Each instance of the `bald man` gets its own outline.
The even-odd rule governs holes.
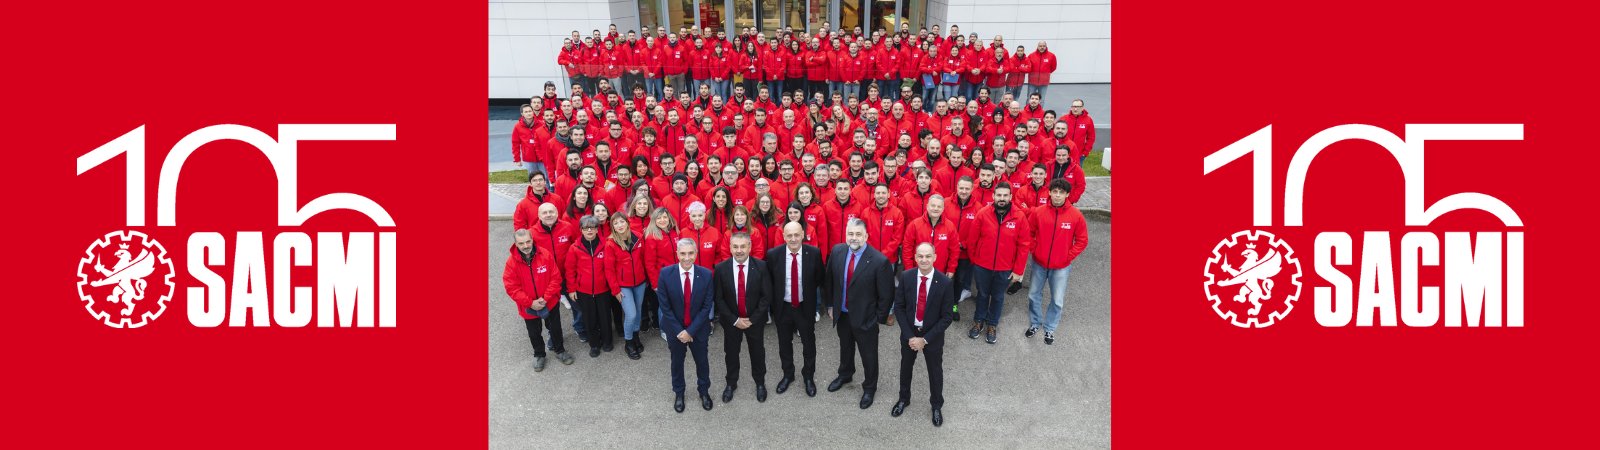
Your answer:
[[[795,368],[792,345],[793,337],[797,331],[801,338],[803,362],[801,370],[806,394],[813,397],[817,394],[814,380],[816,348],[814,315],[805,313],[817,311],[817,291],[823,280],[823,266],[820,249],[803,243],[806,233],[801,223],[790,223],[782,229],[785,245],[768,250],[764,258],[775,290],[771,297],[770,312],[777,327],[779,355],[784,376],[776,386],[775,393],[783,394],[794,380]]]

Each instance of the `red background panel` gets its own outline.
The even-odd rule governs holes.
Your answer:
[[[282,1],[265,3],[29,2],[9,5],[3,34],[7,45],[7,126],[3,128],[8,247],[6,313],[0,316],[4,345],[7,443],[28,446],[117,444],[151,446],[343,446],[468,447],[486,444],[485,326],[480,308],[463,308],[463,300],[481,299],[482,272],[455,262],[482,259],[482,161],[480,144],[484,74],[482,4],[431,4],[421,8],[389,2]],[[220,231],[228,240],[227,265],[211,267],[231,285],[237,231],[264,231],[271,287],[272,237],[285,231],[318,232],[394,231],[397,235],[397,326],[391,328],[251,328],[195,328],[187,320],[185,287],[199,286],[186,269],[189,234]],[[178,271],[178,291],[163,315],[142,329],[112,329],[91,318],[76,297],[74,271],[84,248],[107,232],[124,229],[123,156],[77,177],[74,158],[142,125],[146,126],[146,226],[135,227],[165,244]],[[300,143],[298,205],[335,191],[362,195],[385,207],[398,226],[381,229],[357,212],[325,212],[299,227],[276,226],[276,180],[266,158],[247,144],[225,140],[201,147],[182,169],[176,227],[155,227],[157,177],[166,152],[183,136],[209,125],[240,123],[276,137],[278,124],[396,124],[396,141]],[[296,268],[295,285],[314,286],[316,268]]]
[[[1231,2],[1119,3],[1115,38],[1119,140],[1117,156],[1119,245],[1113,278],[1114,381],[1113,443],[1136,448],[1206,445],[1261,448],[1400,446],[1539,447],[1576,444],[1595,415],[1586,408],[1596,401],[1593,323],[1600,310],[1584,280],[1593,278],[1591,173],[1598,159],[1592,149],[1594,86],[1586,55],[1593,46],[1592,8],[1533,3],[1443,2],[1419,4],[1367,1],[1303,3]],[[1312,288],[1329,285],[1314,274],[1313,241],[1319,231],[1348,231],[1356,241],[1352,254],[1359,263],[1363,231],[1389,231],[1395,247],[1406,231],[1469,231],[1523,231],[1526,236],[1526,327],[1513,328],[1389,327],[1323,327],[1315,321]],[[1457,192],[1482,192],[1511,205],[1527,226],[1513,230],[1483,211],[1450,212],[1427,227],[1405,227],[1400,167],[1378,145],[1354,140],[1334,144],[1317,157],[1306,180],[1304,227],[1283,227],[1283,186],[1291,157],[1303,141],[1324,128],[1350,123],[1373,124],[1403,137],[1407,123],[1525,123],[1524,141],[1428,143],[1425,204]],[[1217,317],[1204,297],[1202,271],[1212,246],[1236,231],[1259,228],[1274,232],[1294,247],[1306,273],[1303,295],[1288,318],[1265,329],[1240,329]],[[1274,227],[1252,227],[1249,156],[1204,176],[1203,157],[1270,124],[1274,129]],[[1424,268],[1422,285],[1442,285],[1442,268]],[[1359,267],[1341,267],[1355,281]]]

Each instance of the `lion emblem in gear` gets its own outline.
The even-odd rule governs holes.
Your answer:
[[[1239,231],[1217,244],[1206,264],[1206,295],[1216,313],[1221,317],[1240,327],[1255,328],[1270,326],[1287,315],[1300,295],[1301,266],[1289,245],[1267,231]]]
[[[135,328],[143,326],[163,313],[174,291],[174,270],[164,248],[160,243],[137,231],[110,232],[90,245],[78,266],[78,289],[80,298],[91,315],[113,328]]]

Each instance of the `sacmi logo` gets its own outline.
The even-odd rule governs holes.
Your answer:
[[[1315,320],[1322,326],[1368,325],[1391,326],[1427,327],[1442,323],[1447,327],[1521,327],[1524,323],[1524,237],[1522,231],[1443,232],[1409,231],[1400,236],[1398,278],[1393,257],[1393,237],[1388,230],[1338,231],[1320,231],[1311,247],[1315,277],[1305,277],[1304,283],[1312,286]],[[1404,184],[1404,227],[1427,226],[1442,215],[1453,211],[1475,209],[1491,213],[1504,227],[1516,230],[1524,225],[1514,209],[1494,197],[1480,193],[1453,193],[1429,205],[1424,204],[1424,144],[1429,140],[1520,141],[1524,133],[1522,124],[1406,124],[1403,138],[1375,126],[1353,124],[1330,127],[1310,137],[1293,153],[1284,187],[1284,227],[1302,227],[1303,199],[1306,176],[1314,158],[1331,144],[1347,140],[1366,140],[1385,148],[1400,166]],[[1276,251],[1279,261],[1258,248],[1244,268],[1230,268],[1240,281],[1224,287],[1215,269],[1220,243],[1207,264],[1206,297],[1220,316],[1241,315],[1228,302],[1254,302],[1246,317],[1260,313],[1264,305],[1292,302],[1294,298],[1274,298],[1270,279],[1283,272],[1288,253]],[[1252,216],[1254,228],[1272,227],[1272,129],[1270,125],[1204,158],[1205,175],[1247,155],[1252,155]],[[1359,285],[1336,267],[1354,265],[1352,232],[1362,237]],[[1264,327],[1287,315],[1290,304],[1272,317],[1232,318],[1235,325]],[[1232,245],[1238,237],[1273,236],[1265,231],[1241,231],[1223,242]],[[1442,277],[1423,278],[1420,267],[1443,265]],[[1271,249],[1288,250],[1287,243],[1270,238]]]
[[[188,274],[202,285],[186,287],[187,317],[194,327],[263,326],[303,327],[311,323],[314,310],[317,327],[392,327],[396,325],[396,232],[319,232],[312,235],[294,230],[270,236],[273,275],[270,291],[267,282],[267,238],[262,231],[242,231],[235,233],[231,285],[210,267],[226,265],[227,235],[203,231],[188,233],[184,263],[172,264],[179,251],[170,251],[141,231],[112,231],[92,244],[79,265],[79,297],[91,314],[109,326],[135,328],[159,317],[175,290],[172,281],[172,267],[186,267]],[[157,224],[149,233],[174,232],[179,175],[186,160],[201,146],[218,140],[237,140],[256,147],[268,160],[277,178],[275,207],[278,227],[298,227],[317,214],[332,210],[350,210],[363,214],[379,227],[395,227],[395,222],[384,208],[364,196],[348,193],[326,194],[298,207],[298,143],[302,141],[394,141],[396,127],[391,124],[279,124],[277,140],[254,128],[237,125],[215,125],[192,132],[174,145],[161,165],[157,191]],[[145,126],[141,126],[77,158],[78,176],[120,155],[125,157],[126,227],[145,227]],[[291,278],[291,268],[316,266],[315,288]]]

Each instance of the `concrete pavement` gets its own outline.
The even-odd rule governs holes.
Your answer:
[[[621,348],[591,359],[568,325],[563,324],[568,348],[577,360],[572,366],[562,365],[551,355],[546,371],[532,372],[533,353],[523,324],[499,279],[512,241],[510,221],[489,221],[488,279],[490,443],[492,448],[561,447],[638,448],[684,447],[721,448],[735,447],[926,448],[930,437],[943,448],[1108,448],[1110,443],[1110,327],[1109,288],[1110,222],[1097,216],[1089,218],[1090,244],[1074,265],[1055,345],[1044,345],[1042,335],[1024,339],[1028,318],[1025,290],[1006,298],[997,345],[966,338],[975,301],[969,299],[958,306],[964,320],[951,326],[946,337],[944,427],[934,428],[928,420],[926,365],[919,360],[913,381],[911,403],[902,417],[889,417],[898,389],[898,330],[881,329],[879,387],[874,405],[866,411],[858,408],[863,373],[838,393],[825,391],[838,369],[838,337],[826,318],[818,325],[817,398],[806,397],[798,384],[782,395],[771,392],[781,375],[774,328],[766,328],[768,402],[756,402],[745,351],[738,390],[732,403],[720,402],[724,373],[722,336],[710,340],[713,411],[701,411],[693,387],[693,362],[686,362],[690,385],[685,413],[673,413],[667,348],[657,331],[645,334],[643,360],[628,360]]]

